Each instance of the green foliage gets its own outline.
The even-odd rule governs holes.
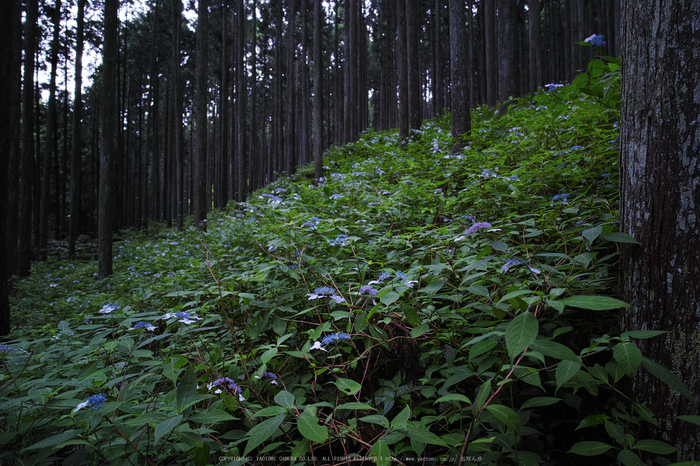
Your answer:
[[[631,401],[623,383],[643,366],[687,397],[687,390],[669,370],[641,356],[633,339],[656,337],[659,332],[616,332],[617,310],[627,305],[615,298],[619,243],[635,241],[618,231],[616,90],[606,79],[615,69],[611,60],[605,65],[592,64],[581,92],[565,89],[524,99],[500,119],[487,107],[474,109],[472,141],[461,153],[452,154],[448,117],[425,122],[419,137],[402,148],[396,132],[366,132],[358,142],[328,151],[326,176],[318,186],[309,183],[308,170],[278,181],[231,210],[210,215],[208,232],[157,230],[154,236],[125,233],[116,245],[115,276],[99,281],[92,262],[35,263],[31,277],[18,283],[14,302],[16,330],[13,348],[0,354],[0,416],[7,421],[0,439],[4,462],[85,464],[240,464],[273,454],[303,465],[308,458],[373,457],[377,465],[414,464],[423,456],[441,463],[484,464],[579,464],[582,456],[597,456],[596,461],[639,464],[641,451],[664,456],[674,450],[659,440],[637,438],[643,422],[655,422],[652,411]],[[103,403],[87,403],[95,393],[107,396]]]

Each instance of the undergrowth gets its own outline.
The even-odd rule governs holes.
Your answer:
[[[350,464],[602,464],[639,464],[642,452],[665,456],[675,450],[659,440],[638,438],[642,422],[655,422],[652,411],[631,401],[627,380],[643,365],[683,393],[684,389],[665,368],[642,357],[633,340],[659,335],[650,331],[619,333],[616,312],[627,305],[616,299],[618,243],[635,241],[618,231],[618,174],[619,61],[592,63],[585,82],[520,99],[503,118],[487,107],[474,108],[471,145],[452,154],[449,115],[428,121],[403,145],[396,132],[365,132],[358,142],[327,151],[325,177],[315,183],[311,166],[252,195],[249,201],[209,215],[207,232],[152,229],[147,234],[124,231],[115,246],[115,275],[98,281],[95,262],[65,260],[34,264],[31,277],[16,282],[13,310],[14,333],[0,353],[1,458],[8,464]]]

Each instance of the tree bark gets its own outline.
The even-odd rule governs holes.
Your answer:
[[[81,204],[81,195],[80,191],[81,183],[81,151],[82,147],[81,136],[82,92],[82,60],[84,41],[84,18],[85,0],[78,0],[77,34],[76,41],[76,48],[74,101],[73,110],[73,123],[70,184],[70,209],[69,232],[69,257],[74,257],[76,252],[76,243],[79,232]]]
[[[199,0],[198,22],[197,29],[196,86],[196,143],[194,167],[194,220],[195,226],[201,229],[206,229],[206,218],[208,209],[207,200],[207,158],[208,120],[207,114],[208,102],[207,80],[206,73],[208,58],[208,0]]]
[[[653,339],[637,340],[642,354],[666,367],[681,379],[695,399],[690,401],[644,370],[640,371],[632,387],[638,401],[649,405],[658,419],[657,437],[678,448],[675,461],[691,462],[700,460],[700,427],[677,419],[678,415],[697,415],[700,390],[700,244],[698,237],[700,210],[700,135],[698,131],[700,110],[699,88],[700,60],[700,3],[696,0],[679,0],[671,3],[658,0],[626,0],[622,7],[622,105],[620,186],[621,190],[621,230],[633,236],[639,245],[622,245],[620,266],[622,298],[633,307],[621,315],[623,330],[664,330],[667,334]]]
[[[485,19],[485,43],[486,65],[487,103],[488,106],[494,107],[497,105],[499,93],[498,90],[498,72],[497,53],[498,45],[496,37],[496,8],[495,4],[496,0],[482,0],[483,4]]]
[[[322,10],[321,0],[313,0],[313,66],[313,146],[315,174],[315,179],[318,180],[323,176],[323,79],[322,45],[323,9]]]
[[[508,109],[510,98],[517,96],[519,87],[518,79],[517,36],[517,17],[516,4],[511,0],[498,0],[498,29],[499,33],[498,46],[498,85],[499,89],[498,98],[500,104],[499,111],[499,115],[504,115]]]
[[[102,125],[101,140],[98,221],[98,277],[101,279],[113,274],[112,261],[112,240],[114,220],[114,185],[113,175],[117,149],[116,141],[118,108],[116,90],[117,66],[119,39],[118,35],[119,21],[118,16],[119,0],[105,0],[104,19],[103,68],[101,101],[101,121]]]
[[[173,123],[175,135],[174,145],[175,161],[175,211],[177,222],[177,228],[182,230],[184,222],[184,203],[183,199],[184,189],[184,153],[183,118],[183,92],[180,65],[181,61],[180,42],[180,36],[182,20],[182,2],[179,0],[174,0],[172,5],[173,13],[173,25],[174,29],[173,36],[173,91],[174,119]]]
[[[532,0],[528,1],[529,39],[530,66],[529,68],[530,78],[530,92],[534,95],[540,87],[544,84],[542,80],[541,31],[541,5],[540,0]]]
[[[407,64],[408,106],[409,130],[411,131],[420,129],[422,122],[422,114],[421,103],[422,99],[421,90],[421,80],[420,63],[419,59],[420,53],[419,29],[418,20],[418,0],[405,0],[406,16],[406,42]]]
[[[470,108],[467,69],[467,45],[465,29],[465,8],[463,0],[449,0],[450,43],[451,89],[452,139],[453,137],[452,152],[457,153],[466,146],[471,131]]]
[[[407,140],[409,136],[408,93],[408,84],[406,28],[406,19],[405,4],[404,0],[393,0],[396,2],[397,20],[396,47],[396,66],[398,85],[398,121],[400,139],[403,141]]]

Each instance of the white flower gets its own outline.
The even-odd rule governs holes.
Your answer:
[[[310,349],[311,350],[317,350],[328,351],[324,348],[323,348],[320,341],[315,341],[313,345]]]

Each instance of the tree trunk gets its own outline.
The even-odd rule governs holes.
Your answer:
[[[323,176],[323,87],[322,37],[323,17],[323,12],[321,0],[313,0],[313,5],[314,9],[313,16],[313,99],[313,144],[315,175],[315,179],[318,180]]]
[[[408,106],[409,131],[420,130],[422,122],[422,116],[421,103],[422,99],[421,88],[421,77],[419,55],[420,57],[420,48],[418,18],[419,0],[405,0],[406,16],[406,42],[407,64]],[[413,136],[420,133],[414,133]]]
[[[405,4],[404,0],[392,0],[396,2],[397,22],[396,45],[396,66],[398,85],[398,102],[399,136],[402,141],[407,140],[409,136],[408,91],[407,49],[406,36],[406,19]]]
[[[208,136],[207,123],[207,115],[208,99],[206,70],[208,61],[208,46],[207,42],[208,28],[208,0],[200,0],[199,4],[197,33],[196,86],[196,141],[194,168],[194,222],[196,227],[206,229],[206,218],[208,209],[207,202],[208,193],[207,178],[207,142]]]
[[[48,245],[49,227],[49,218],[51,186],[51,178],[52,164],[57,155],[56,152],[56,129],[57,123],[56,96],[56,81],[58,62],[59,36],[60,30],[60,15],[61,1],[57,0],[55,6],[53,21],[53,40],[51,54],[51,65],[49,91],[49,97],[46,130],[46,138],[42,172],[41,200],[40,211],[39,245],[41,250],[41,256],[44,261],[46,257],[46,253],[45,249]]]
[[[175,160],[175,207],[177,222],[177,228],[182,230],[184,221],[184,205],[183,201],[184,185],[184,141],[182,123],[183,118],[182,114],[183,110],[183,95],[182,81],[180,67],[181,60],[180,47],[180,35],[182,20],[182,2],[179,0],[173,0],[173,22],[174,30],[173,37],[174,41],[173,46],[173,90],[174,120],[173,122],[175,134],[174,146]]]
[[[34,147],[34,106],[33,102],[34,90],[34,74],[38,9],[37,0],[27,0],[27,7],[25,25],[25,45],[24,78],[22,112],[22,156],[21,169],[20,210],[18,270],[19,275],[28,275],[30,270],[30,262],[32,258],[32,223],[34,180],[34,160],[35,156]]]
[[[498,0],[498,29],[499,33],[498,46],[498,85],[499,89],[498,98],[500,105],[498,114],[503,115],[507,112],[509,103],[511,97],[517,97],[519,87],[518,82],[517,35],[517,15],[516,4],[511,0]]]
[[[453,152],[457,153],[466,146],[471,131],[470,108],[467,69],[467,54],[466,49],[467,45],[465,29],[465,8],[463,0],[449,0],[450,46],[451,81],[451,101]]]
[[[486,65],[487,103],[488,106],[494,107],[497,105],[499,93],[498,88],[498,72],[497,53],[498,45],[496,37],[496,8],[495,4],[496,0],[482,0],[485,17],[485,43]]]
[[[637,401],[648,404],[658,419],[657,437],[678,448],[675,461],[691,462],[700,460],[700,427],[676,418],[680,415],[697,415],[700,387],[700,245],[698,234],[700,213],[700,168],[697,157],[700,152],[698,81],[700,65],[700,3],[696,0],[679,0],[671,3],[658,0],[626,0],[622,8],[622,112],[620,185],[621,189],[621,230],[633,236],[639,243],[622,247],[620,263],[622,298],[633,307],[621,315],[623,330],[664,330],[667,334],[653,339],[637,340],[642,354],[666,367],[681,379],[695,399],[690,401],[644,370],[640,371],[634,383],[633,392],[638,395]]]
[[[118,16],[119,0],[105,0],[104,19],[103,68],[101,102],[101,120],[102,126],[101,139],[98,220],[98,275],[100,279],[104,278],[112,274],[112,239],[114,220],[114,189],[113,182],[114,165],[117,150],[116,141],[118,108],[117,104],[116,85],[119,38],[119,21]]]
[[[236,201],[243,202],[248,191],[249,174],[248,165],[247,122],[247,101],[246,66],[244,58],[245,38],[245,15],[244,0],[238,0],[236,17],[237,21],[236,25],[238,34],[238,40],[236,66],[237,76],[236,92],[237,112],[236,122],[237,134],[237,183],[238,191],[236,197]]]
[[[534,95],[539,88],[543,86],[542,75],[541,40],[541,19],[540,21],[541,9],[540,0],[530,0],[528,3],[529,11],[528,15],[529,25],[529,42],[530,64],[529,72],[530,74],[530,92]]]
[[[12,119],[19,116],[13,112],[16,74],[15,68],[17,64],[15,53],[16,27],[19,23],[21,6],[19,0],[9,0],[3,7],[3,13],[0,19],[0,106],[4,111],[0,112],[0,128],[7,129],[0,132],[0,336],[8,335],[11,329],[10,325],[9,286],[10,268],[8,246],[14,246],[8,240],[9,221],[7,222],[9,206],[7,201],[9,193],[7,189],[9,178],[16,177],[18,173],[8,173],[10,162],[13,158],[12,152],[15,150],[14,133],[8,130],[14,126]]]

